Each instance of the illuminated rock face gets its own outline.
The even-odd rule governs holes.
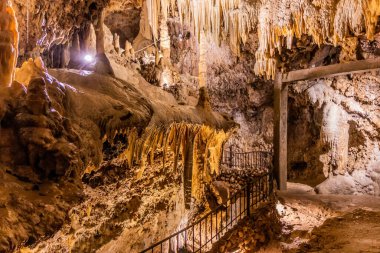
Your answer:
[[[193,197],[198,203],[205,197],[204,186],[211,181],[212,175],[219,173],[219,161],[223,144],[236,124],[227,121],[220,115],[201,108],[165,105],[153,98],[150,102],[130,84],[110,77],[92,73],[52,70],[51,74],[71,85],[63,84],[47,73],[39,60],[30,60],[18,71],[16,80],[27,84],[27,88],[15,81],[6,96],[0,95],[5,99],[6,119],[1,120],[0,137],[0,161],[1,165],[0,177],[4,177],[17,185],[39,184],[43,182],[49,182],[49,187],[54,193],[48,196],[55,199],[56,194],[64,195],[60,203],[54,200],[50,205],[49,220],[44,219],[39,223],[22,223],[17,220],[30,220],[33,213],[25,211],[25,204],[33,211],[41,203],[39,199],[35,202],[28,197],[28,191],[20,193],[19,199],[11,205],[7,198],[12,198],[7,191],[0,186],[0,191],[5,199],[0,200],[3,206],[15,215],[18,219],[7,216],[0,220],[0,250],[8,250],[31,237],[40,238],[55,231],[53,227],[61,226],[68,209],[80,198],[82,185],[79,181],[86,167],[97,167],[103,159],[102,147],[106,140],[110,143],[122,138],[127,145],[116,161],[124,162],[124,171],[137,164],[139,169],[134,177],[140,179],[145,177],[145,168],[154,164],[156,149],[164,149],[164,162],[159,171],[169,168],[179,174],[184,171],[178,172],[179,156],[190,173],[186,176],[186,185],[177,185],[181,192],[186,191],[188,207]],[[62,192],[53,190],[58,186],[54,182],[63,186]],[[10,231],[2,228],[16,227],[19,229]],[[174,156],[165,155],[170,151]],[[7,168],[8,174],[2,172]]]
[[[18,53],[18,31],[17,22],[13,8],[8,0],[1,0],[0,3],[0,86],[9,86],[13,80],[14,74],[14,69],[16,65]]]
[[[55,232],[64,222],[68,210],[77,204],[82,193],[80,180],[96,189],[89,193],[104,194],[100,200],[89,198],[77,209],[69,213],[70,223],[54,237],[56,249],[46,242],[47,252],[76,251],[95,251],[117,237],[121,251],[132,252],[120,246],[123,240],[136,251],[143,249],[141,237],[149,245],[153,239],[162,239],[187,221],[176,207],[192,208],[192,202],[202,205],[214,177],[219,173],[219,162],[223,146],[235,125],[229,121],[231,115],[242,127],[232,141],[244,150],[271,150],[273,134],[273,84],[255,75],[254,71],[270,80],[278,64],[276,60],[284,56],[289,69],[355,60],[364,37],[373,38],[378,14],[378,0],[303,1],[278,0],[262,1],[224,0],[54,0],[13,0],[14,8],[19,18],[22,50],[26,55],[41,54],[46,61],[48,49],[57,47],[58,59],[71,48],[71,59],[83,63],[83,53],[99,54],[98,74],[83,71],[49,70],[49,75],[41,59],[27,61],[16,71],[15,80],[10,88],[0,89],[0,179],[7,183],[0,185],[0,209],[5,206],[10,216],[0,217],[0,250],[11,250],[25,241],[29,244]],[[311,137],[302,121],[290,129],[290,146],[296,143],[301,155],[310,166],[307,176],[320,176],[325,183],[318,187],[321,193],[351,193],[380,194],[379,148],[378,141],[379,124],[377,94],[378,80],[363,77],[363,81],[338,80],[336,84],[321,83],[303,92],[309,109],[317,111],[313,129],[319,128]],[[152,68],[161,68],[160,85],[169,84],[183,89],[186,106],[182,106],[168,93],[145,82],[137,71],[122,68],[132,62],[136,63],[142,55],[133,51],[147,47],[147,53],[156,53]],[[10,20],[16,21],[8,12],[4,0],[1,4],[0,54],[5,59],[0,67],[3,87],[11,84],[17,45]],[[124,19],[135,21],[141,9],[140,31],[133,43],[118,43],[119,36],[111,34],[103,24],[108,19],[109,28],[114,32],[117,17],[129,14],[131,6],[138,14]],[[324,56],[296,65],[288,54],[298,55],[305,46],[313,58],[318,53]],[[156,222],[172,216],[174,208],[176,215],[170,228],[164,229]],[[107,57],[112,62],[117,79],[99,74],[112,74]],[[328,95],[315,96],[318,86]],[[377,47],[367,40],[368,52]],[[140,234],[142,230],[150,230],[152,237]],[[135,195],[127,202],[123,197],[129,198],[131,188]],[[334,47],[334,43],[342,47],[341,55],[336,55],[340,48]],[[138,228],[130,228],[129,217]],[[18,196],[9,185],[16,185]],[[179,74],[174,71],[173,65],[181,69]],[[335,61],[324,62],[327,55]],[[300,157],[288,156],[297,162]],[[226,114],[213,113],[210,108]],[[124,227],[127,233],[119,237]],[[305,120],[310,120],[311,115],[305,115]],[[67,66],[59,61],[58,67]],[[158,208],[164,210],[156,216]],[[373,57],[369,52],[364,58]],[[51,61],[44,62],[51,68]],[[195,107],[199,93],[201,98]],[[121,183],[123,191],[117,189]],[[323,43],[329,44],[317,49]]]
[[[257,74],[265,75],[268,79],[274,76],[274,73],[277,66],[275,61],[276,53],[293,47],[293,41],[295,38],[300,39],[303,34],[311,36],[315,44],[320,45],[327,42],[336,45],[341,44],[343,40],[351,36],[350,32],[357,36],[365,33],[368,39],[372,40],[380,11],[380,4],[379,0],[347,0],[335,1],[331,0],[313,1],[307,1],[271,0],[262,4],[259,9],[259,19],[258,30],[260,46],[257,51],[256,56],[256,63],[255,70]]]
[[[229,38],[229,43],[232,50],[236,55],[240,55],[241,45],[246,43],[250,32],[257,28],[259,40],[259,48],[257,49],[255,70],[256,74],[265,76],[268,80],[274,76],[277,67],[276,56],[285,49],[292,49],[294,39],[300,39],[303,34],[311,36],[315,44],[332,43],[339,46],[352,32],[355,36],[364,35],[371,41],[374,37],[377,19],[380,14],[380,0],[363,0],[357,1],[349,0],[335,1],[331,0],[315,1],[311,2],[302,0],[297,1],[283,0],[272,0],[259,3],[248,3],[238,0],[197,1],[181,0],[174,1],[162,0],[147,0],[149,22],[155,39],[159,39],[159,15],[167,16],[170,10],[174,13],[177,7],[181,24],[189,24],[193,29],[193,33],[199,40],[203,31],[219,43],[227,34]]]
[[[47,191],[54,191],[48,198],[54,198],[58,195],[66,195],[59,200],[50,202],[48,219],[36,220],[32,222],[22,223],[17,220],[30,220],[33,213],[41,216],[47,210],[35,211],[36,207],[41,204],[40,199],[31,199],[27,191],[20,193],[17,201],[1,185],[0,190],[2,194],[1,205],[11,212],[13,216],[5,216],[0,222],[0,251],[8,251],[28,240],[34,241],[46,235],[54,232],[54,228],[61,226],[69,207],[75,204],[81,195],[82,185],[79,181],[86,166],[98,166],[102,159],[102,143],[106,139],[113,143],[114,137],[123,135],[129,146],[119,159],[128,161],[130,167],[137,162],[141,168],[136,177],[142,177],[146,166],[154,159],[154,153],[158,147],[164,147],[164,152],[170,148],[175,155],[173,162],[176,164],[181,153],[187,168],[186,184],[182,188],[186,193],[187,208],[194,197],[199,203],[205,196],[204,185],[211,180],[211,175],[219,172],[218,164],[221,154],[222,145],[229,136],[229,130],[234,127],[234,123],[226,121],[224,117],[201,107],[181,108],[154,103],[154,107],[133,87],[125,83],[108,77],[95,74],[82,73],[56,72],[57,76],[71,84],[66,85],[49,75],[41,59],[37,58],[23,63],[21,68],[17,70],[15,83],[0,94],[0,134],[1,140],[0,147],[1,179],[8,180],[21,187],[25,184],[39,184],[43,181],[50,182]],[[99,16],[94,22],[97,41],[96,45],[98,55],[105,55],[103,17]],[[12,76],[15,63],[7,60],[8,65],[0,67]],[[55,192],[57,186],[54,182],[62,186],[61,190]],[[18,228],[14,230],[1,229],[10,227]],[[13,205],[9,203],[8,198],[13,198]],[[10,27],[4,21],[2,27]],[[25,206],[34,212],[27,212]]]
[[[240,55],[241,45],[247,42],[249,32],[258,29],[259,47],[257,48],[255,70],[256,74],[263,75],[268,79],[272,78],[277,67],[283,67],[277,64],[277,57],[287,50],[293,50],[295,46],[299,46],[300,40],[308,36],[314,45],[333,44],[342,47],[341,62],[354,60],[357,46],[357,36],[366,36],[370,41],[374,39],[379,13],[379,0],[347,1],[315,1],[311,2],[305,1],[266,1],[265,3],[253,5],[252,2],[248,5],[239,1],[169,1],[148,1],[148,20],[155,38],[159,40],[159,15],[165,16],[177,6],[181,23],[190,25],[193,34],[199,41],[202,30],[218,43],[228,34],[229,44],[232,50],[236,55]]]
[[[295,1],[285,0],[273,0],[262,2],[257,1],[227,0],[208,0],[202,1],[180,0],[124,0],[120,1],[98,0],[95,5],[98,10],[104,9],[110,27],[113,33],[119,27],[111,16],[121,10],[126,16],[131,6],[137,14],[141,8],[140,30],[134,44],[136,50],[161,39],[161,24],[172,17],[180,21],[181,25],[190,27],[192,35],[199,41],[202,30],[218,44],[222,41],[226,41],[235,55],[239,56],[250,35],[257,32],[259,43],[255,56],[256,60],[255,69],[256,74],[264,76],[268,79],[272,78],[277,67],[282,67],[277,61],[279,56],[288,49],[294,49],[298,40],[304,35],[310,36],[314,44],[319,46],[325,43],[346,47],[345,40],[349,37],[357,37],[364,36],[371,40],[374,39],[378,17],[380,13],[379,0],[331,0],[311,1],[299,0]],[[76,30],[81,29],[89,22],[88,17],[91,16],[92,1],[75,1],[69,2],[61,0],[37,5],[37,1],[30,0],[28,9],[26,1],[14,0],[22,34],[20,48],[23,55],[27,47],[26,41],[30,41],[27,54],[36,54],[54,45],[65,45],[72,41],[72,37]],[[33,16],[38,17],[30,21],[27,30],[26,9]],[[47,17],[43,13],[55,13]],[[120,45],[124,46],[125,37]],[[28,29],[29,36],[24,35]],[[67,7],[61,9],[62,4]],[[137,23],[136,18],[132,22]]]
[[[295,93],[290,101],[290,129],[295,129],[289,133],[289,173],[290,179],[308,183],[314,186],[318,184],[317,188],[320,193],[349,194],[360,194],[379,195],[380,191],[378,166],[380,159],[379,146],[380,126],[378,113],[372,113],[379,110],[380,102],[378,98],[380,79],[376,76],[369,74],[353,75],[351,79],[344,76],[325,80],[302,82],[294,86]]]

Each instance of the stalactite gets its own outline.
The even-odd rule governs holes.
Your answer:
[[[152,36],[152,31],[149,19],[148,13],[148,1],[143,1],[141,12],[141,16],[139,26],[139,32],[138,36],[134,39],[133,44],[133,49],[138,50],[146,46],[143,41],[150,41],[153,39]]]
[[[30,2],[31,1],[27,0],[27,5],[26,22],[26,38],[25,51],[29,50],[28,49],[29,43],[29,26],[30,10]]]
[[[380,16],[380,0],[362,0],[363,2],[364,17],[367,37],[369,40],[373,40],[374,38],[375,31],[376,25],[378,21],[378,16]]]
[[[202,159],[201,154],[197,153],[199,152],[197,151],[201,149],[203,143],[202,142],[201,135],[197,133],[194,137],[193,147],[192,148],[192,152],[193,156],[191,158],[193,162],[192,173],[192,179],[191,196],[193,196],[198,199],[199,199],[202,194],[202,188],[200,183],[202,182],[202,170],[201,166],[202,164],[200,159]]]
[[[95,72],[102,74],[114,76],[114,72],[112,68],[111,64],[106,54],[105,55],[106,50],[105,45],[105,28],[104,21],[105,17],[104,10],[100,9],[101,10],[97,10],[95,15],[93,15],[92,20],[93,25],[95,30],[96,40],[96,57]]]
[[[79,37],[78,30],[76,30],[73,35],[72,38],[70,50],[70,60],[68,66],[70,68],[75,68],[80,65],[80,53],[81,51],[80,46],[80,42]]]
[[[202,87],[206,87],[207,81],[207,61],[206,57],[207,51],[207,42],[205,33],[202,31],[200,36],[199,49],[199,62],[198,66],[199,78],[199,87],[202,88]]]
[[[18,26],[16,18],[15,13],[10,2],[6,0],[0,0],[0,86],[9,86],[12,82],[14,78],[14,73],[17,61],[18,53],[18,43],[19,41]]]
[[[190,24],[194,28],[193,32],[200,41],[202,31],[214,38],[216,42],[220,43],[221,39],[223,38],[223,34],[228,34],[232,35],[230,42],[231,47],[238,56],[240,52],[240,44],[246,42],[248,33],[256,23],[256,16],[251,14],[254,12],[254,8],[248,6],[240,0],[193,0],[147,0],[149,22],[151,26],[153,35],[155,39],[159,39],[159,24],[160,16],[161,14],[165,20],[167,18],[171,9],[174,14],[176,5],[181,24]]]
[[[363,11],[362,1],[352,0],[341,0],[337,6],[337,12],[334,19],[334,28],[336,31],[335,44],[337,44],[338,40],[342,40],[349,32],[350,26],[352,30],[355,34],[361,33],[363,29],[362,25],[363,19],[361,18],[352,18],[355,17],[363,17],[364,14]]]
[[[163,54],[164,59],[169,59],[170,61],[170,49],[171,45],[170,44],[170,40],[169,31],[167,23],[167,19],[163,17],[161,20],[160,29],[160,47]]]
[[[159,38],[159,18],[161,10],[161,0],[146,0],[148,13],[148,20],[152,30],[153,38],[156,40],[160,39]],[[164,0],[163,2],[168,2]]]
[[[380,14],[380,0],[343,0],[339,1],[329,0],[320,1],[311,3],[307,1],[301,0],[295,2],[288,0],[270,0],[262,4],[259,10],[259,22],[258,26],[259,42],[259,47],[256,53],[256,61],[255,70],[256,74],[265,75],[268,79],[274,77],[276,66],[275,54],[276,50],[281,53],[282,45],[282,38],[286,38],[286,48],[291,49],[293,37],[300,38],[303,33],[312,37],[315,44],[320,45],[325,42],[337,45],[347,38],[351,32],[357,35],[361,34],[365,30],[368,39],[373,39],[377,19]],[[363,26],[363,19],[365,25]]]
[[[312,37],[315,44],[332,43],[338,46],[351,32],[358,35],[365,31],[368,39],[373,39],[378,18],[380,14],[380,0],[324,0],[318,1],[294,0],[274,0],[246,3],[240,0],[147,0],[149,12],[148,14],[154,37],[158,40],[159,19],[160,15],[167,17],[170,10],[175,14],[173,1],[177,4],[179,19],[182,24],[189,24],[193,29],[194,34],[199,40],[203,31],[219,43],[225,36],[229,34],[229,43],[232,50],[236,55],[240,55],[240,45],[245,43],[249,34],[258,24],[259,47],[256,53],[255,73],[259,75],[265,75],[268,79],[273,78],[277,67],[276,60],[276,52],[281,53],[283,47],[291,49],[294,38],[299,38],[304,34]]]
[[[120,155],[120,159],[127,160],[130,168],[137,163],[140,167],[137,177],[141,178],[148,163],[153,164],[154,156],[156,150],[162,150],[163,154],[163,169],[165,169],[167,164],[167,155],[169,151],[173,153],[173,170],[178,172],[178,160],[181,154],[183,164],[187,166],[191,164],[192,173],[191,174],[192,189],[191,191],[194,198],[200,200],[203,196],[203,184],[211,182],[211,174],[219,174],[219,162],[221,158],[223,145],[230,135],[230,133],[223,130],[217,130],[209,126],[184,123],[173,123],[168,127],[153,127],[146,129],[140,138],[136,128],[125,130],[109,130],[106,138],[111,142],[114,137],[119,134],[126,136],[128,146],[126,150]],[[190,153],[189,149],[193,150]]]

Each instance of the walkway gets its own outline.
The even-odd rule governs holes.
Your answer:
[[[288,191],[284,192],[278,192],[280,203],[276,206],[282,216],[281,220],[284,224],[281,242],[274,242],[266,248],[259,252],[272,253],[286,252],[291,253],[316,252],[323,253],[350,253],[367,252],[380,253],[380,197],[364,196],[340,195],[318,195],[313,192],[312,188],[301,184],[288,183]]]

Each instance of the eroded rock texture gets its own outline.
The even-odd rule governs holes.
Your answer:
[[[0,185],[0,251],[11,251],[24,246],[33,252],[137,252],[181,228],[219,203],[244,182],[246,176],[237,179],[234,172],[227,179],[220,176],[219,162],[224,144],[237,146],[235,151],[272,150],[273,124],[273,84],[270,80],[277,68],[287,71],[378,57],[380,53],[379,0],[303,1],[275,0],[265,1],[217,0],[194,1],[188,0],[130,0],[12,1],[19,26],[20,37],[18,71],[14,69],[17,48],[15,20],[7,1],[0,1],[1,18],[0,23],[0,88],[0,180],[5,183]],[[380,194],[379,101],[379,75],[375,72],[361,75],[346,76],[294,84],[291,90],[289,121],[289,178],[317,186],[318,193]],[[261,236],[241,245],[252,249],[266,239]]]
[[[379,139],[379,78],[370,74],[346,76],[337,78],[298,83],[293,87],[292,106],[290,116],[291,127],[296,129],[290,132],[289,150],[291,174],[291,178],[315,179],[314,184],[325,181],[317,186],[317,190],[322,193],[366,194],[379,195],[379,149],[378,145]]]
[[[0,132],[1,138],[0,153],[2,185],[2,213],[0,236],[0,247],[3,252],[16,248],[21,242],[34,243],[42,237],[52,233],[63,224],[67,210],[82,197],[81,186],[78,182],[80,171],[89,156],[87,152],[83,147],[84,143],[80,138],[71,121],[67,118],[67,113],[64,106],[65,100],[65,86],[51,78],[47,78],[45,70],[37,58],[36,62],[31,61],[24,63],[24,67],[20,71],[29,71],[30,81],[26,87],[15,80],[10,88],[3,89],[1,93],[5,110],[1,118],[1,127]]]
[[[273,88],[271,82],[266,81],[256,76],[254,72],[254,55],[257,48],[257,36],[251,35],[248,40],[245,47],[243,47],[239,59],[234,55],[228,44],[224,43],[220,45],[216,44],[210,37],[207,41],[206,49],[207,69],[207,87],[209,92],[211,105],[213,109],[231,117],[240,125],[239,129],[229,142],[229,145],[236,144],[241,150],[248,151],[255,150],[270,151],[272,147],[273,129]],[[181,30],[178,23],[174,22],[170,24],[172,37],[172,61],[181,75],[181,81],[184,83],[179,83],[180,89],[178,87],[180,100],[191,104],[191,98],[197,94],[196,87],[198,80],[192,79],[189,75],[197,75],[199,51],[197,47],[197,42],[188,29]],[[188,37],[182,38],[186,33]]]
[[[144,175],[144,168],[159,158],[154,156],[156,149],[163,148],[163,166],[158,170],[165,170],[169,150],[175,154],[171,156],[173,169],[177,171],[179,155],[184,165],[180,184],[176,185],[186,197],[186,205],[203,201],[206,182],[210,182],[212,174],[219,173],[218,162],[220,158],[222,146],[235,124],[220,115],[202,107],[182,107],[171,104],[169,96],[164,104],[158,98],[166,95],[159,90],[154,93],[151,87],[147,86],[144,94],[123,80],[84,71],[75,71],[53,70],[49,74],[39,58],[24,63],[21,69],[17,70],[16,80],[11,87],[3,89],[1,95],[2,108],[1,121],[1,152],[2,176],[5,181],[2,202],[5,218],[1,220],[1,250],[6,251],[12,250],[23,244],[29,245],[52,233],[62,226],[68,210],[82,197],[82,185],[80,181],[84,172],[90,174],[97,169],[102,161],[109,162],[102,165],[100,169],[108,167],[108,171],[113,170],[111,163],[123,162],[124,174],[127,168],[138,167],[133,176],[140,180]],[[49,216],[45,219],[41,219],[45,211],[41,209],[40,218],[34,216],[40,212],[27,212],[26,209],[34,210],[49,203]],[[10,189],[11,185],[19,187],[21,192],[16,198]],[[125,144],[115,153],[109,153],[110,148],[117,148],[118,141]],[[92,175],[89,180],[83,180],[94,187],[105,183],[91,181]],[[36,196],[44,196],[41,200],[34,198],[34,191]],[[9,231],[9,227],[16,227],[20,229]],[[103,170],[102,180],[108,177]],[[105,147],[105,142],[112,146]],[[111,180],[107,184],[115,182]]]

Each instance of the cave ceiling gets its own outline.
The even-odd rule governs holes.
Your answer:
[[[255,1],[231,0],[205,1],[175,0],[147,0],[148,19],[154,39],[160,40],[159,24],[173,18],[184,24],[188,24],[192,29],[192,34],[198,38],[202,29],[218,42],[225,40],[229,43],[232,51],[238,56],[242,54],[242,45],[246,44],[251,33],[258,38],[258,47],[255,54],[256,61],[255,68],[256,74],[263,75],[269,79],[273,77],[276,66],[286,70],[306,67],[310,65],[305,63],[305,58],[312,66],[321,61],[327,63],[335,63],[333,57],[336,53],[332,47],[339,47],[339,50],[348,51],[343,61],[350,60],[350,51],[354,51],[361,45],[361,51],[371,50],[371,43],[380,43],[379,30],[380,0],[315,0],[311,1],[301,0],[294,1],[286,0]],[[97,11],[105,9],[105,22],[112,32],[119,34],[122,48],[127,40],[132,42],[139,32],[139,22],[143,4],[143,0],[125,0],[121,1],[111,0],[86,0],[56,1],[14,0],[14,6],[18,17],[20,36],[20,54],[27,52],[43,51],[53,45],[70,43],[74,30],[82,27],[91,20],[96,19]],[[324,55],[324,59],[312,59],[315,55],[319,56]]]

